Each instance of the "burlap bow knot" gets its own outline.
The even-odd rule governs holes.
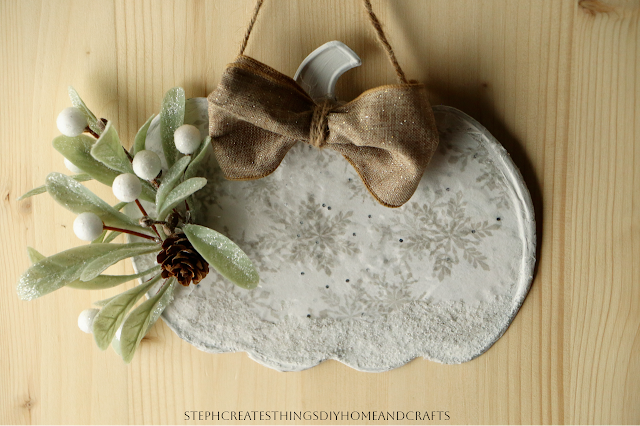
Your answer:
[[[299,140],[320,147],[330,148],[342,154],[354,167],[373,196],[382,204],[389,207],[399,207],[412,196],[431,157],[437,146],[438,138],[434,117],[424,86],[420,84],[405,84],[382,86],[368,91],[345,105],[316,104],[293,79],[249,57],[241,55],[224,71],[220,85],[209,96],[210,133],[214,152],[226,178],[232,180],[246,180],[262,178],[275,170],[291,147]]]
[[[323,148],[326,144],[327,135],[329,134],[328,119],[328,115],[332,108],[332,102],[327,100],[319,104],[314,104],[310,127],[309,138],[309,143],[317,148]]]

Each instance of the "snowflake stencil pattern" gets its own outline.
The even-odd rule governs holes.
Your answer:
[[[262,252],[262,256],[274,257],[287,262],[295,262],[303,266],[311,267],[330,276],[341,255],[351,256],[360,253],[360,249],[347,236],[347,228],[351,223],[352,211],[334,213],[316,201],[313,195],[309,194],[306,200],[294,207],[279,203],[274,203],[268,198],[264,199],[264,203],[259,213],[267,216],[270,220],[269,229],[265,232],[261,232],[257,234],[254,241],[248,242],[242,238],[238,239],[240,247],[251,253],[258,250]],[[258,259],[257,263],[262,264],[262,259]],[[252,210],[253,215],[258,213]]]
[[[467,202],[463,200],[463,193],[459,191],[447,200],[443,200],[442,191],[434,194],[433,203],[421,205],[415,202],[408,205],[404,214],[392,216],[389,224],[379,225],[374,225],[376,230],[382,233],[380,244],[388,243],[390,236],[399,234],[404,235],[400,249],[402,256],[410,260],[416,259],[421,260],[428,258],[433,261],[433,276],[442,281],[446,276],[450,276],[453,266],[460,262],[460,257],[475,268],[490,269],[486,257],[478,248],[483,238],[492,236],[492,231],[501,228],[499,223],[490,224],[486,221],[473,221],[471,217],[466,215]]]
[[[447,155],[449,163],[458,165],[463,173],[470,161],[475,161],[483,166],[481,174],[476,178],[476,182],[481,183],[481,188],[486,189],[494,193],[490,200],[497,208],[510,208],[509,197],[505,190],[505,180],[503,175],[490,158],[489,154],[482,140],[483,136],[480,132],[469,129],[459,129],[448,127],[445,131],[440,134],[441,140],[450,140],[454,131],[464,131],[476,144],[465,145],[455,144],[449,142],[441,143],[439,148],[442,153]]]

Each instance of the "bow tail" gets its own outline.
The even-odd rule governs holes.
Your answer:
[[[420,181],[426,165],[417,164],[399,153],[380,148],[368,146],[358,146],[346,144],[333,144],[326,146],[340,153],[348,161],[352,164],[367,188],[377,201],[388,207],[400,207],[409,200],[417,188]]]

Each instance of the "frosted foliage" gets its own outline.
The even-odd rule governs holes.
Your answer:
[[[172,282],[167,282],[165,285],[169,284],[170,286],[155,306],[153,310],[150,315],[149,324],[147,328],[147,333],[150,329],[160,317],[169,304],[173,303],[176,284],[175,280],[170,281]]]
[[[185,94],[183,88],[173,88],[166,93],[164,98],[160,115],[160,130],[163,150],[169,167],[177,160],[178,154],[173,138],[175,130],[183,124],[185,109]]]
[[[140,285],[124,292],[114,297],[108,301],[97,316],[94,323],[94,333],[96,342],[101,349],[106,349],[111,342],[117,330],[124,320],[127,314],[135,304],[159,278],[159,277],[151,281]]]
[[[164,283],[163,287],[156,294],[133,310],[124,323],[120,337],[120,349],[125,362],[130,362],[137,347],[149,328],[153,324],[151,321],[155,317],[156,321],[161,312],[156,316],[154,314],[156,310],[160,309],[161,311],[166,308],[170,301],[175,287],[175,279],[171,278]]]
[[[64,159],[64,164],[67,169],[73,173],[83,173],[83,170],[78,167],[69,160],[65,158]]]
[[[105,130],[91,149],[91,155],[96,159],[112,169],[116,170],[123,173],[130,173],[134,171],[120,141],[116,130],[110,120],[106,126]]]
[[[157,252],[160,252],[160,245],[153,243],[132,243],[119,246],[114,246],[113,250],[95,259],[85,267],[81,275],[81,281],[87,281],[93,279],[110,266],[121,260],[134,256]]]
[[[44,259],[34,264],[20,277],[17,288],[18,296],[23,300],[31,300],[42,296],[58,289],[79,278],[85,266],[94,259],[105,254],[114,249],[114,245],[108,244],[90,244],[92,245],[78,247],[64,251]]]
[[[85,115],[88,121],[88,125],[95,133],[100,134],[103,129],[103,127],[95,116],[89,109],[85,104],[73,87],[69,86],[68,88],[68,92],[72,105],[82,111]]]
[[[208,181],[204,178],[192,178],[183,182],[174,188],[167,196],[163,203],[160,211],[158,214],[158,219],[163,220],[169,213],[172,209],[191,195],[205,186]]]
[[[183,157],[172,166],[162,178],[160,186],[156,194],[156,210],[160,209],[166,198],[171,191],[179,182],[190,161],[190,157]]]
[[[202,226],[194,225],[185,225],[183,229],[189,240],[197,251],[202,255],[205,260],[222,275],[241,287],[253,288],[257,284],[259,277],[251,261],[243,251],[232,241],[223,235],[217,232]]]

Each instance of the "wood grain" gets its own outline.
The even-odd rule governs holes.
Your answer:
[[[243,354],[211,355],[197,351],[161,324],[155,327],[130,366],[126,366],[110,351],[102,352],[75,325],[78,313],[114,291],[83,292],[64,289],[34,302],[19,302],[14,285],[28,263],[24,248],[29,244],[48,255],[79,244],[69,228],[74,217],[45,195],[19,202],[16,197],[42,182],[49,171],[64,171],[61,157],[51,147],[57,113],[69,104],[65,88],[72,83],[96,113],[113,120],[122,138],[131,141],[138,127],[157,109],[164,91],[179,84],[190,96],[205,96],[216,86],[224,66],[236,55],[254,0],[184,1],[70,1],[0,0],[0,142],[3,152],[0,169],[0,266],[3,272],[0,301],[0,423],[185,423],[185,410],[319,410],[448,411],[451,419],[434,423],[639,423],[640,419],[640,157],[640,0],[557,0],[517,1],[414,0],[373,1],[407,76],[427,83],[434,103],[452,105],[475,117],[503,143],[522,171],[534,199],[539,239],[538,268],[531,292],[508,332],[484,355],[464,365],[446,366],[419,359],[388,373],[366,375],[331,360],[302,373],[278,373],[258,365]],[[351,99],[365,89],[393,81],[393,73],[357,1],[266,1],[246,53],[290,75],[305,55],[327,40],[340,39],[362,56],[364,65],[344,75],[337,88],[342,99]],[[99,194],[111,200],[109,188],[95,184],[88,185]],[[129,263],[113,269],[131,272]]]

